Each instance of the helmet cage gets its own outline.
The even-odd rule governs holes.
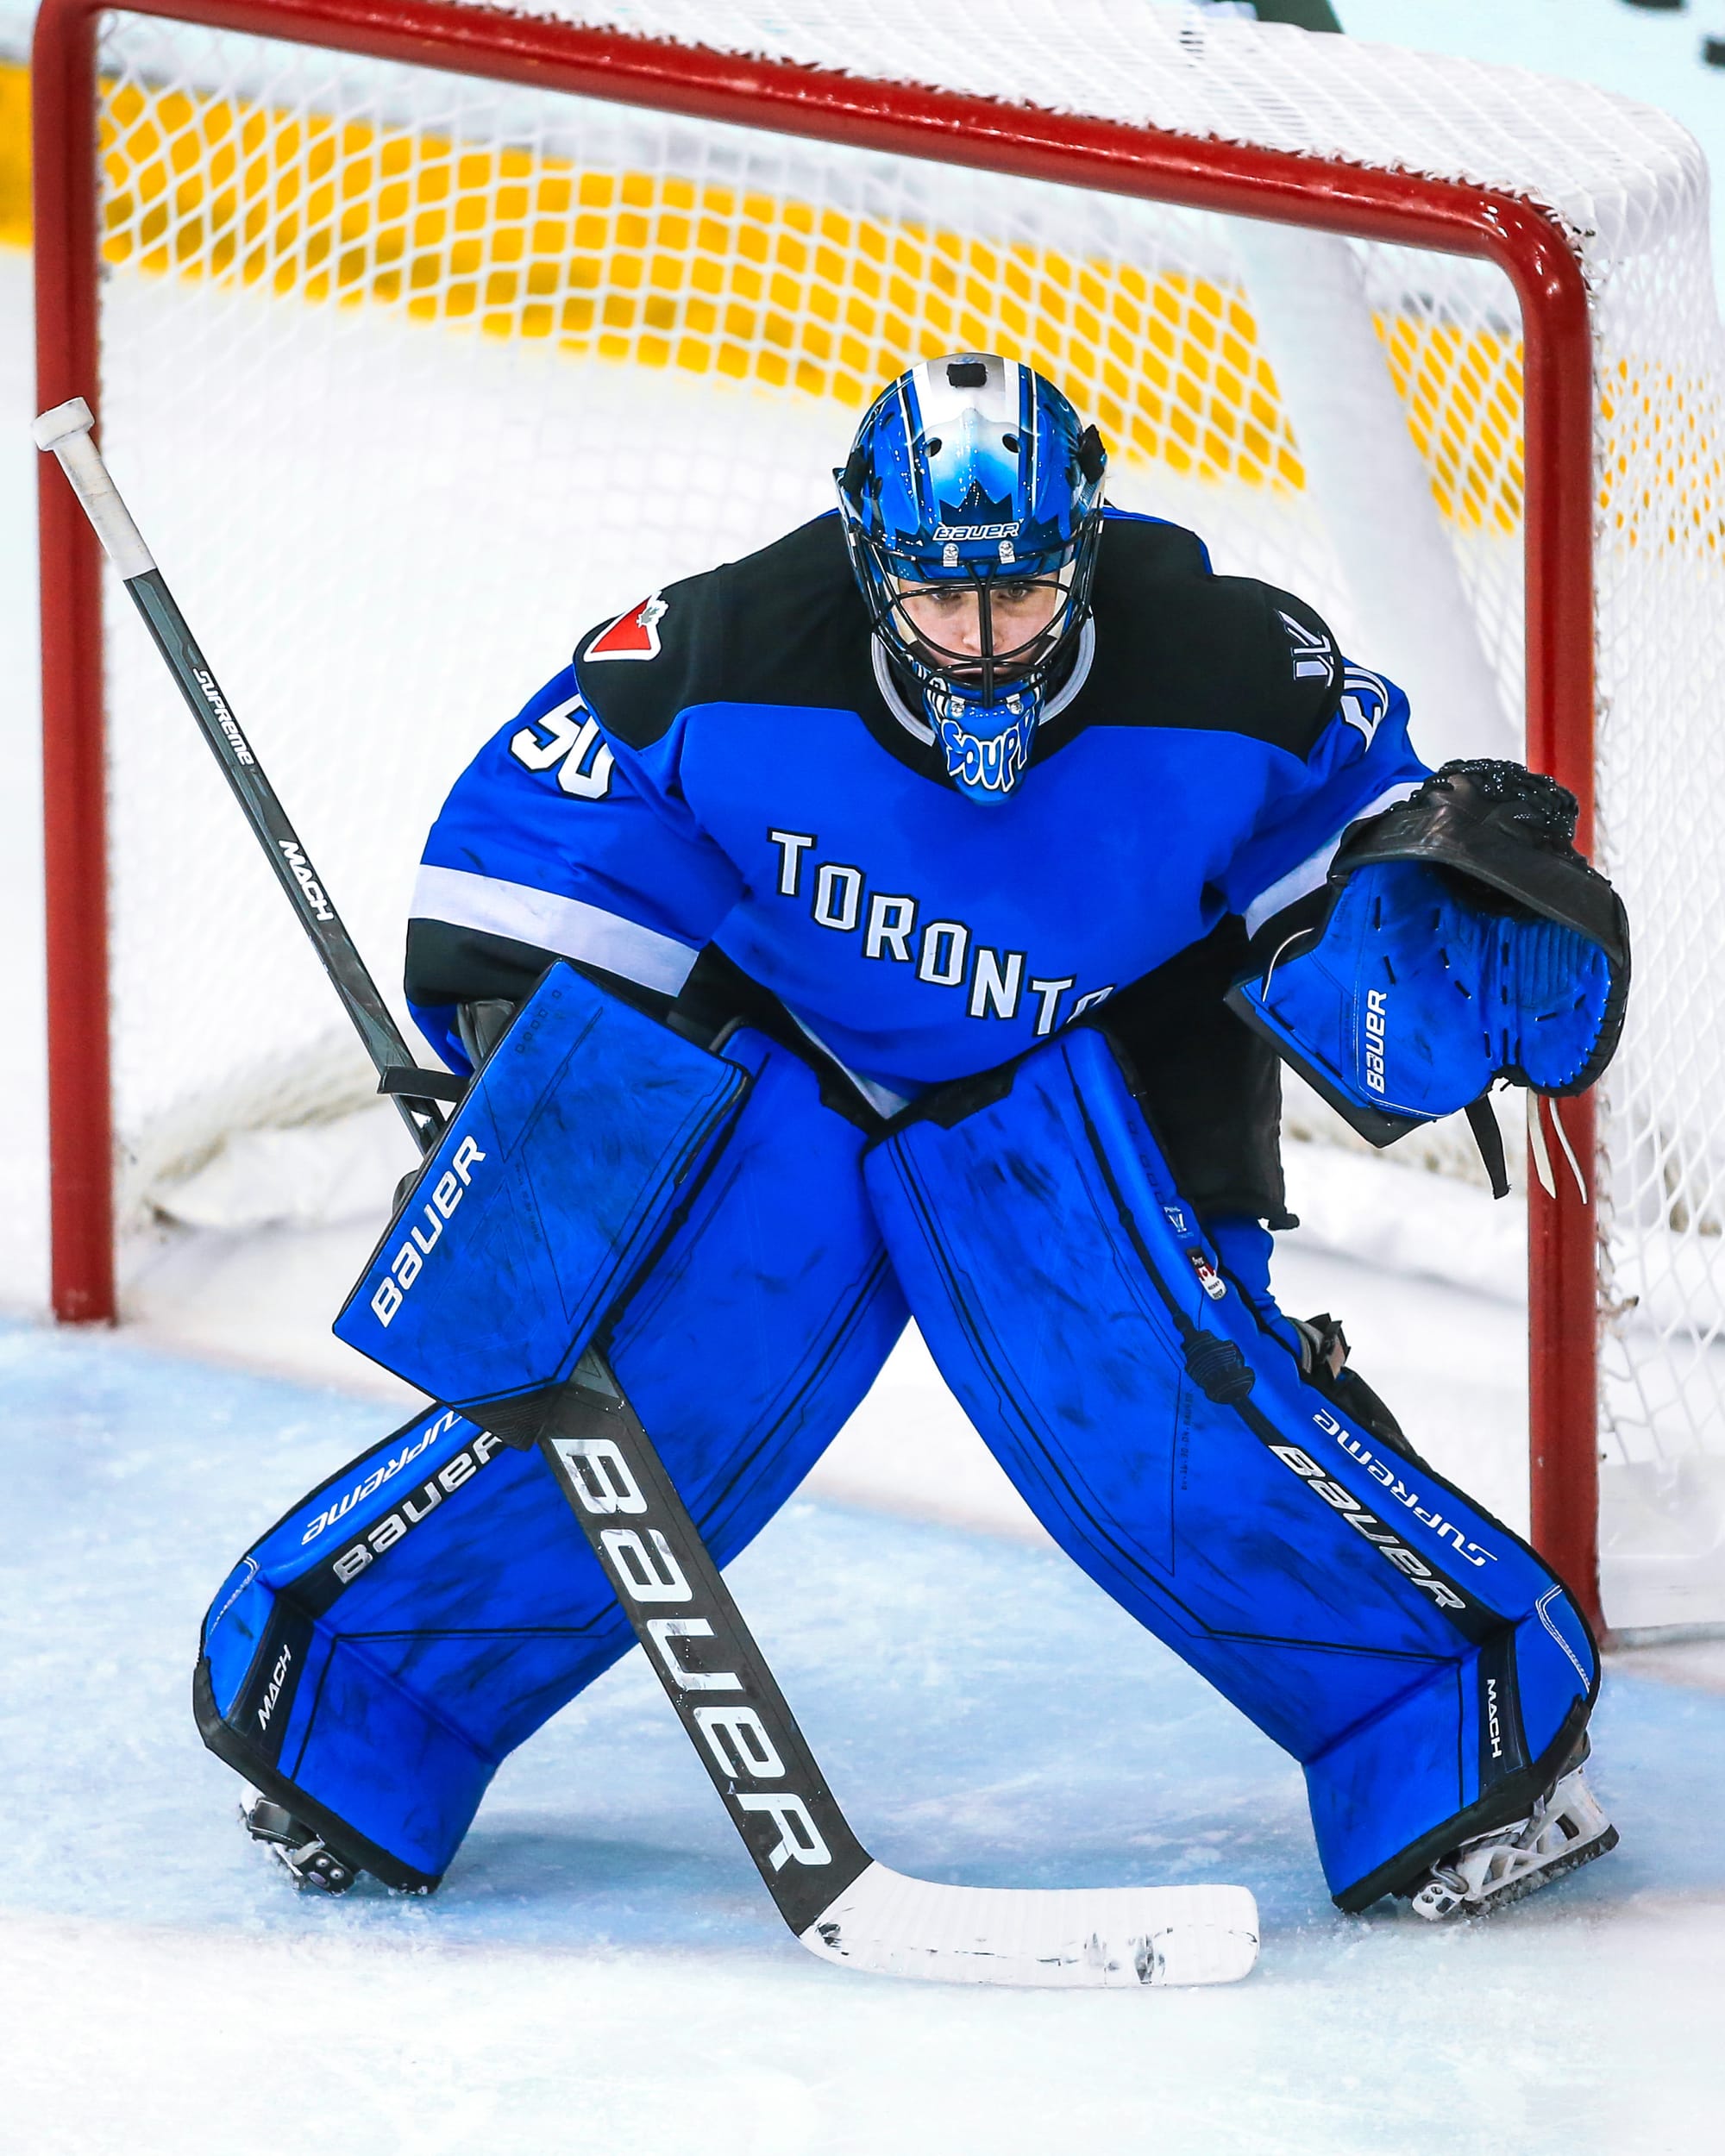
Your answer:
[[[848,524],[853,562],[876,636],[925,688],[992,706],[1008,689],[1040,697],[1064,648],[1088,614],[1101,523],[1100,506],[1084,517],[1071,545],[1032,559],[968,560],[950,542],[935,561],[924,551],[894,547]],[[978,612],[978,652],[944,646],[907,609],[919,592],[945,586],[974,592]],[[996,618],[994,596],[999,586],[1053,588],[1058,598],[1049,621],[1028,637],[1004,642]]]

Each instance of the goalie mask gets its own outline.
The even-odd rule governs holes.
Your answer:
[[[919,363],[888,387],[866,413],[844,467],[835,473],[850,556],[876,633],[893,658],[920,684],[925,711],[953,782],[972,800],[1000,803],[1013,793],[1028,763],[1044,699],[1085,619],[1101,530],[1105,450],[1095,427],[1083,427],[1068,398],[1031,369],[991,354],[962,354]]]

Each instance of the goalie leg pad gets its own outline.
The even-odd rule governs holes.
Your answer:
[[[929,1102],[869,1156],[869,1188],[914,1315],[949,1383],[1044,1526],[1094,1578],[1305,1765],[1321,1857],[1333,1894],[1355,1907],[1415,1875],[1459,1819],[1523,1814],[1586,1718],[1597,1676],[1592,1640],[1561,1585],[1526,1545],[1439,1478],[1386,1451],[1301,1376],[1297,1353],[1224,1280],[1100,1033],[1079,1030],[1017,1065],[1005,1093],[980,1082]]]
[[[708,1054],[561,963],[551,968],[480,1072],[336,1319],[336,1337],[421,1389],[530,1443],[541,1419],[535,1401],[567,1378],[605,1312],[640,1266],[690,1191],[737,1112],[749,1077],[737,1061]]]
[[[206,1620],[195,1690],[204,1741],[259,1789],[323,1834],[337,1854],[397,1887],[432,1885],[452,1858],[501,1759],[629,1648],[631,1629],[538,1453],[519,1451],[455,1411],[436,1407],[415,1420],[307,1497],[254,1547],[219,1592]],[[609,1325],[609,1357],[719,1563],[737,1554],[783,1503],[862,1397],[903,1326],[906,1313],[862,1185],[862,1133],[819,1103],[816,1078],[794,1056],[746,1033],[725,1051],[752,1084],[745,1107],[683,1221]]]

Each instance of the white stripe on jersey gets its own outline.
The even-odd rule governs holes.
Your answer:
[[[423,865],[419,870],[410,911],[412,916],[498,935],[597,967],[647,987],[673,995],[680,991],[698,956],[694,947],[583,901],[473,872]]]
[[[1255,935],[1265,922],[1323,884],[1345,830],[1353,823],[1381,812],[1410,797],[1423,781],[1408,781],[1389,788],[1349,818],[1346,824],[1311,855],[1262,892],[1247,907],[1244,916],[1248,935]]]

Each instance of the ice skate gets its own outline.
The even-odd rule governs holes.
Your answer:
[[[241,1807],[241,1819],[251,1838],[265,1845],[286,1868],[298,1889],[334,1896],[347,1892],[358,1877],[357,1868],[336,1855],[310,1826],[293,1815],[286,1808],[249,1789]]]
[[[1422,1919],[1435,1922],[1496,1908],[1534,1893],[1615,1847],[1619,1837],[1585,1781],[1580,1762],[1565,1772],[1527,1817],[1467,1842],[1433,1868],[1410,1894],[1411,1908]]]

